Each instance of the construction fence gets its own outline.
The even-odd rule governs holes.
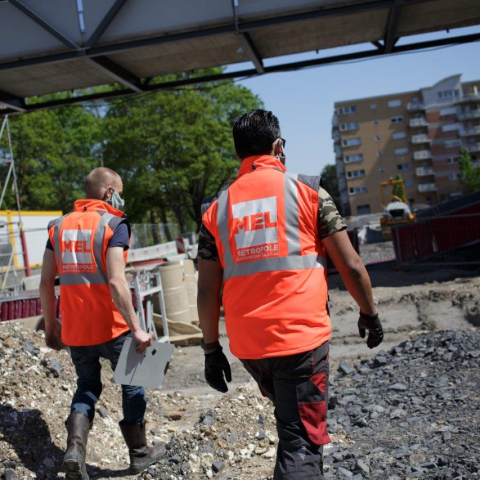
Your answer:
[[[414,224],[404,225],[397,225],[392,227],[392,238],[394,246],[397,265],[401,267],[418,265],[433,266],[444,266],[449,265],[456,266],[480,264],[480,213],[464,214],[418,218]]]
[[[144,248],[168,242],[174,241],[180,234],[178,225],[171,223],[162,223],[158,224],[132,224],[131,249]]]

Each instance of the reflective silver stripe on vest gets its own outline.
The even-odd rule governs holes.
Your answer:
[[[59,275],[60,279],[60,285],[75,285],[104,284],[108,284],[108,278],[106,273],[103,269],[103,244],[107,225],[115,215],[107,213],[98,212],[102,217],[96,229],[94,237],[93,255],[97,270],[96,273],[64,273]],[[59,270],[62,263],[62,254],[60,246],[60,232],[64,217],[55,225],[54,238],[54,246],[57,263]]]
[[[224,280],[231,277],[235,266],[229,242],[228,219],[229,206],[228,189],[227,188],[220,192],[218,199],[217,214],[217,221],[219,228],[220,236],[222,244],[225,250],[223,259],[225,265],[223,274]]]
[[[277,271],[294,270],[321,268],[325,268],[325,258],[317,255],[295,255],[295,256],[267,258],[249,262],[237,263],[230,277],[224,276],[224,280],[231,278],[255,274],[256,273]]]
[[[285,204],[286,232],[287,238],[288,252],[289,256],[296,255],[301,255],[300,244],[299,220],[298,199],[298,182],[297,184],[298,175],[285,172],[285,186],[284,190]]]
[[[288,257],[273,257],[239,263],[234,263],[232,252],[230,247],[228,226],[229,202],[228,189],[223,190],[218,196],[217,221],[221,241],[225,251],[223,259],[224,265],[223,280],[263,272],[322,268],[326,268],[326,257],[314,255],[300,255],[298,192],[297,175],[285,173],[285,211]]]

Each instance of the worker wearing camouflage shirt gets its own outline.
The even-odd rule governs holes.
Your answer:
[[[203,334],[202,346],[205,354],[205,378],[212,388],[225,393],[232,378],[230,366],[219,342],[220,301],[224,306],[226,327],[230,342],[230,350],[242,363],[258,384],[261,392],[274,403],[279,441],[273,480],[323,479],[323,445],[331,442],[327,430],[328,378],[328,357],[331,326],[327,303],[326,255],[330,257],[360,309],[358,327],[362,339],[369,330],[367,345],[372,349],[383,341],[382,327],[375,307],[368,273],[348,237],[345,224],[328,192],[322,187],[321,178],[292,173],[285,168],[285,140],[281,136],[278,119],[271,112],[255,110],[241,116],[233,126],[233,136],[237,155],[241,162],[237,177],[228,187],[203,205],[199,244],[198,311]]]

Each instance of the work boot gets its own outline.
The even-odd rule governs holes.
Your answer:
[[[66,424],[68,432],[67,445],[67,450],[64,459],[64,468],[67,479],[74,479],[89,480],[85,464],[87,440],[90,427],[90,421],[85,415],[78,413],[71,413],[67,420]]]
[[[147,446],[146,439],[146,423],[144,420],[142,423],[136,424],[129,424],[121,422],[119,424],[126,443],[129,450],[130,460],[130,471],[134,474],[141,472],[165,456],[166,452],[165,445],[164,443],[159,443],[152,447]]]

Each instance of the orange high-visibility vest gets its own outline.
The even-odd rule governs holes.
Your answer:
[[[60,313],[62,325],[62,343],[71,346],[85,346],[101,344],[116,338],[130,329],[113,302],[109,288],[106,267],[106,254],[108,244],[119,224],[126,221],[122,212],[99,200],[86,199],[75,201],[73,212],[51,222],[48,227],[50,240],[55,252],[55,257],[60,280]],[[127,259],[127,250],[124,254],[125,264]]]
[[[237,179],[212,202],[203,215],[203,224],[215,238],[223,271],[223,302],[227,332],[230,340],[230,349],[235,356],[242,359],[255,359],[296,354],[316,348],[330,338],[331,328],[327,305],[327,289],[325,252],[320,242],[317,228],[319,203],[318,190],[321,177],[311,177],[289,173],[279,160],[271,156],[256,156],[243,159]]]

